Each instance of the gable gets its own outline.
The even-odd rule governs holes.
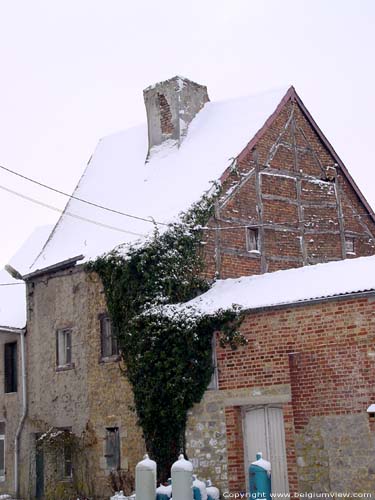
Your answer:
[[[239,155],[235,166],[224,175],[223,192],[212,226],[221,228],[216,231],[217,252],[208,259],[211,271],[222,278],[256,274],[334,260],[375,254],[375,224],[369,207],[340,160],[304,107],[303,103],[292,88],[266,125]],[[256,228],[259,233],[259,253],[248,252],[246,245],[246,227]],[[353,244],[353,251],[347,250]]]

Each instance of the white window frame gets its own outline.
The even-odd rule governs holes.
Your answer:
[[[73,366],[72,359],[72,328],[64,328],[62,329],[58,329],[56,333],[56,358],[57,368],[69,368]]]

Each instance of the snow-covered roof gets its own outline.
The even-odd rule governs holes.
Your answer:
[[[375,256],[369,256],[308,266],[259,275],[232,279],[218,280],[209,291],[183,305],[182,308],[193,308],[202,313],[213,313],[218,310],[230,308],[235,304],[247,310],[313,300],[348,294],[375,290]]]
[[[0,270],[0,331],[5,328],[23,328],[26,324],[26,305],[25,286],[23,281],[14,280],[5,270]]]
[[[4,270],[0,270],[0,330],[9,328],[20,329],[25,327],[26,323],[26,293],[24,281],[12,278],[8,272]],[[9,264],[22,275],[28,272],[31,264],[35,259],[51,231],[51,226],[43,226],[35,229],[19,250],[11,260]]]
[[[73,195],[119,211],[167,223],[175,220],[180,212],[186,210],[212,188],[213,182],[217,181],[236,156],[241,152],[274,112],[288,90],[284,88],[249,97],[220,102],[208,102],[191,122],[187,135],[179,148],[168,140],[158,148],[153,148],[149,161],[145,162],[148,150],[148,136],[146,124],[106,137],[100,141]],[[114,213],[71,199],[32,270],[43,269],[81,254],[87,259],[93,258],[123,243],[132,242],[149,234],[153,229],[153,224]],[[73,218],[68,214],[78,215],[81,219]],[[97,221],[97,225],[90,223],[87,219]]]

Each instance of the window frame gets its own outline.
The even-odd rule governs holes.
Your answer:
[[[60,328],[56,330],[56,371],[61,371],[68,370],[74,368],[74,364],[72,360],[72,345],[73,329],[70,327],[66,327],[64,328]],[[70,335],[67,338],[69,339],[69,343],[65,340],[63,348],[64,348],[64,358],[62,361],[61,352],[60,354],[62,342],[61,341],[61,337],[66,335]]]
[[[249,226],[245,228],[246,232],[246,251],[250,253],[259,254],[260,252],[259,228],[250,226]]]
[[[351,255],[355,255],[356,253],[356,251],[355,246],[356,248],[355,242],[355,238],[351,236],[347,235],[345,237],[345,253]],[[351,249],[348,249],[348,244],[352,245],[351,246]]]
[[[18,344],[16,340],[12,342],[8,342],[4,344],[4,393],[7,394],[18,393]],[[11,351],[9,355],[7,355],[8,348]]]
[[[73,465],[72,454],[72,450],[71,446],[65,443],[64,442],[62,453],[63,457],[62,462],[62,479],[68,481],[68,480],[72,480],[73,476]],[[70,471],[69,469],[69,474],[66,473],[67,469],[67,463],[71,464],[69,465]],[[67,460],[67,453],[69,457],[69,460]]]
[[[104,457],[106,461],[106,468],[109,470],[121,470],[121,449],[120,428],[115,426],[114,426],[112,427],[106,427],[105,442],[105,446]],[[113,450],[109,450],[112,442],[114,449],[114,453],[109,453]],[[111,462],[111,458],[113,459],[113,463]],[[111,442],[110,437],[112,440]]]
[[[110,317],[108,313],[102,313],[98,315],[100,332],[100,351],[99,362],[118,361],[120,360],[120,353],[119,349],[117,336],[115,335]],[[107,347],[110,343],[110,348],[109,352],[105,352],[104,346],[107,341]],[[105,334],[105,326],[106,325],[107,333],[109,329],[109,333]]]

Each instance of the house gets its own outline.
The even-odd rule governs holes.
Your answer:
[[[280,491],[335,487],[344,489],[346,479],[358,473],[365,487],[372,479],[370,449],[373,441],[365,408],[374,402],[371,390],[373,283],[361,282],[373,264],[375,224],[373,213],[350,174],[292,87],[225,102],[210,102],[205,87],[178,76],[145,89],[147,124],[101,139],[62,216],[31,265],[22,271],[27,297],[27,416],[20,436],[21,470],[20,492],[24,498],[66,498],[74,494],[105,499],[110,490],[109,484],[131,484],[131,474],[145,448],[135,414],[131,387],[121,372],[118,348],[108,315],[103,285],[97,275],[86,272],[84,263],[122,244],[145,241],[157,224],[160,230],[207,193],[220,189],[213,215],[205,228],[205,277],[221,279],[201,300],[217,306],[223,296],[228,304],[238,302],[248,310],[242,328],[250,343],[234,353],[216,348],[217,375],[200,404],[190,411],[186,448],[199,473],[225,489],[245,489],[245,470],[254,453],[253,429],[266,455],[276,448],[278,456],[274,471]],[[359,281],[328,290],[340,274],[353,269]],[[366,439],[366,454],[343,462],[338,449],[358,454]],[[341,365],[349,347],[353,348],[347,370]],[[249,295],[259,295],[259,305],[246,302]],[[365,359],[362,375],[352,365]],[[267,440],[260,437],[273,425]],[[356,426],[363,434],[348,434]],[[316,282],[328,289],[313,290]],[[273,292],[273,303],[263,299]],[[351,472],[345,477],[346,464]]]
[[[22,468],[23,458],[21,454],[20,440],[27,412],[26,361],[26,287],[19,272],[15,271],[16,266],[22,273],[36,256],[38,251],[51,230],[50,225],[35,229],[11,261],[12,266],[7,266],[13,276],[4,270],[0,270],[0,354],[1,358],[0,371],[1,384],[0,401],[0,492],[16,492],[19,488],[21,477],[25,472]]]

